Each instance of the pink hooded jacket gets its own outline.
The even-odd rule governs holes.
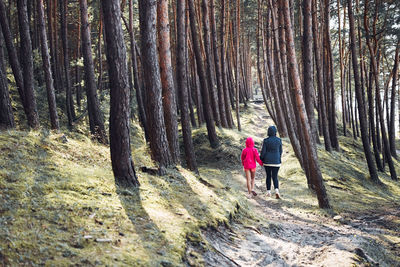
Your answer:
[[[258,151],[254,146],[254,142],[252,138],[248,137],[246,140],[246,148],[242,150],[241,159],[244,169],[252,169],[256,168],[256,160],[260,165],[264,165],[260,158],[259,155]]]

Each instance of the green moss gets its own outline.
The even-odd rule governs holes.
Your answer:
[[[142,185],[137,191],[115,187],[109,156],[109,148],[93,142],[88,138],[77,133],[67,135],[68,143],[62,143],[62,134],[55,133],[10,131],[0,133],[0,150],[4,156],[0,158],[0,195],[5,201],[0,204],[0,252],[4,262],[11,265],[18,265],[23,263],[53,265],[132,265],[153,266],[161,264],[177,265],[181,264],[189,234],[197,233],[201,227],[214,226],[229,220],[229,216],[236,208],[236,203],[244,201],[233,185],[229,191],[224,189],[231,178],[230,172],[216,167],[210,168],[204,166],[200,168],[200,176],[181,167],[167,170],[167,175],[160,177],[137,172]],[[155,167],[140,134],[133,139],[133,155],[136,166]],[[212,152],[206,139],[202,149]],[[228,147],[224,145],[220,153],[230,153]],[[110,239],[110,242],[96,242],[96,239]],[[206,131],[201,129],[199,134]]]
[[[251,105],[243,111],[242,121],[243,131],[218,129],[221,146],[216,149],[210,148],[205,128],[194,129],[193,134],[200,175],[195,174],[179,166],[175,169],[168,169],[165,176],[154,176],[137,171],[142,186],[138,189],[116,188],[110,164],[109,148],[93,142],[83,134],[72,132],[67,134],[68,142],[62,143],[62,134],[43,131],[16,131],[0,132],[0,199],[5,200],[0,203],[0,257],[6,265],[111,265],[142,266],[181,265],[187,242],[203,243],[199,229],[224,224],[228,226],[233,214],[244,224],[251,224],[260,218],[244,198],[245,181],[240,164],[240,154],[247,136],[253,136],[258,150],[271,122],[259,106]],[[322,172],[334,213],[363,212],[369,209],[399,202],[400,190],[398,182],[393,182],[387,174],[379,174],[385,186],[379,188],[369,180],[361,145],[350,138],[340,137],[342,152],[326,153],[321,145],[318,149]],[[279,173],[282,194],[281,209],[305,219],[310,213],[331,217],[330,211],[320,211],[315,195],[308,190],[305,176],[294,155],[288,139],[284,138],[283,164]],[[132,153],[137,170],[142,166],[154,167],[140,127],[133,122]],[[391,232],[384,238],[396,242],[396,232]],[[203,265],[201,255],[195,255],[197,265]],[[276,225],[260,222],[272,230]],[[393,220],[393,227],[400,227],[399,220]],[[110,239],[110,242],[96,242],[96,239]],[[400,169],[396,160],[396,169]]]

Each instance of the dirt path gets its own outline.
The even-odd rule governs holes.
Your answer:
[[[339,217],[335,218],[319,216],[310,214],[300,217],[283,209],[281,200],[266,197],[264,192],[249,201],[255,212],[259,215],[260,219],[245,219],[246,223],[242,223],[242,218],[233,221],[229,227],[221,226],[216,229],[207,229],[202,232],[203,237],[211,248],[211,250],[201,249],[196,246],[189,246],[187,253],[190,266],[190,258],[194,251],[203,254],[204,266],[354,266],[400,266],[400,263],[393,262],[387,255],[387,251],[380,244],[376,243],[375,234],[381,234],[385,231],[379,223],[375,223],[371,220],[357,220],[345,221]],[[256,182],[258,189],[263,191],[263,178],[260,173]],[[264,220],[269,222],[264,225]],[[395,245],[394,250],[399,249]]]
[[[256,181],[257,197],[248,200],[255,218],[246,214],[240,214],[227,226],[221,226],[216,229],[206,229],[202,231],[202,237],[208,242],[201,244],[189,243],[186,255],[186,265],[198,265],[200,254],[205,266],[379,266],[400,266],[393,255],[400,255],[400,243],[392,243],[384,238],[389,231],[400,238],[400,229],[393,229],[390,223],[394,220],[400,220],[400,211],[398,207],[384,207],[380,210],[375,210],[368,214],[342,214],[342,216],[334,216],[307,210],[288,208],[289,201],[285,200],[285,191],[282,192],[282,199],[278,200],[265,195],[265,174],[261,169],[257,169]],[[191,260],[196,257],[197,261]]]

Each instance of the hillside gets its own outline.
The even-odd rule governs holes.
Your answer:
[[[313,226],[326,228],[317,235],[323,236],[332,231],[338,235],[348,237],[358,232],[362,236],[353,240],[357,247],[340,247],[341,238],[328,240],[336,247],[335,253],[343,253],[349,264],[363,263],[367,264],[378,263],[389,266],[400,262],[400,216],[399,212],[400,186],[384,174],[379,174],[385,186],[377,187],[369,181],[361,144],[350,138],[340,137],[342,152],[325,153],[319,146],[320,163],[333,209],[328,211],[318,209],[316,198],[307,188],[305,177],[290,147],[288,140],[284,140],[283,166],[279,174],[283,200],[267,199],[262,194],[250,200],[245,197],[244,177],[241,168],[239,158],[246,136],[253,136],[258,147],[270,122],[262,105],[252,104],[243,113],[243,132],[223,129],[217,132],[223,144],[216,151],[209,147],[205,128],[193,130],[194,140],[200,175],[195,174],[180,166],[167,170],[167,175],[157,176],[142,171],[143,167],[152,168],[153,164],[142,135],[136,126],[132,150],[141,187],[137,190],[116,188],[112,173],[108,147],[96,144],[86,137],[76,133],[59,134],[43,131],[6,131],[0,133],[0,199],[0,262],[4,265],[58,265],[167,266],[213,264],[233,264],[220,259],[225,256],[237,262],[229,251],[235,244],[226,243],[224,247],[216,248],[216,244],[222,244],[216,232],[226,237],[239,233],[236,245],[256,244],[244,235],[253,232],[264,237],[275,235],[279,245],[271,250],[294,250],[289,246],[281,246],[294,241],[284,238],[288,232],[305,239],[305,244],[311,239]],[[264,191],[264,174],[259,167],[256,184],[258,192]],[[315,258],[340,256],[326,249],[322,254],[316,254]],[[300,221],[309,222],[308,228],[298,226],[294,231],[294,224]],[[257,265],[255,256],[240,264]],[[318,251],[319,243],[303,253]],[[301,263],[287,260],[282,262]],[[261,241],[257,247],[263,248]]]

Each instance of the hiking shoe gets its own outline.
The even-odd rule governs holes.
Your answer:
[[[266,195],[266,197],[271,197],[271,192],[267,192]]]
[[[253,194],[249,193],[247,194],[249,195],[247,195],[249,199],[253,198]]]
[[[275,194],[276,198],[276,199],[280,199],[280,194],[278,193]]]
[[[257,196],[257,193],[254,191],[251,192],[253,196]]]

